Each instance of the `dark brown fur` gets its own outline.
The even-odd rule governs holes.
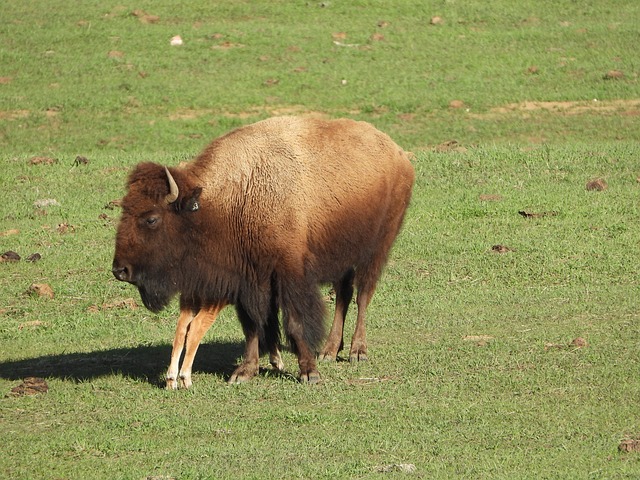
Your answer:
[[[113,270],[116,277],[138,286],[145,306],[155,311],[164,308],[175,294],[181,293],[181,312],[226,304],[235,304],[248,342],[244,362],[233,376],[239,380],[249,378],[256,370],[255,339],[273,351],[278,340],[277,311],[281,309],[285,334],[299,359],[301,379],[312,381],[319,379],[314,359],[324,335],[324,305],[317,285],[332,282],[338,294],[333,328],[321,357],[333,360],[341,347],[344,319],[355,285],[358,290],[358,320],[350,354],[352,359],[365,359],[364,314],[407,208],[414,179],[413,169],[405,153],[390,138],[365,123],[346,120],[326,121],[285,117],[268,120],[233,131],[213,142],[195,161],[184,167],[169,169],[181,193],[172,205],[163,201],[170,188],[164,167],[150,163],[139,164],[130,175],[117,237]]]

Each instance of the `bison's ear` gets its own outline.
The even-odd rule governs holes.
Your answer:
[[[199,199],[202,191],[202,187],[196,187],[190,194],[184,197],[181,203],[181,210],[186,211],[194,212],[199,210],[200,206]]]

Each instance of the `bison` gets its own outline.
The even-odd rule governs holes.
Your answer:
[[[117,279],[136,285],[146,308],[157,312],[164,308],[176,294],[180,293],[180,310],[166,382],[168,388],[191,387],[191,368],[199,343],[223,307],[234,304],[246,338],[243,360],[230,377],[229,383],[245,382],[258,372],[261,348],[268,350],[272,366],[281,370],[279,313],[290,348],[298,357],[300,382],[316,383],[320,378],[315,359],[334,360],[343,346],[344,320],[356,286],[357,319],[349,355],[352,361],[367,359],[365,314],[392,245],[400,229],[411,195],[415,174],[407,154],[386,135],[369,124],[346,119],[330,120],[279,116],[240,128],[213,141],[195,160],[175,169],[152,163],[139,163],[129,176],[116,238],[112,272]],[[319,346],[325,336],[323,300],[318,286],[332,283],[337,296],[332,328],[322,351]],[[178,362],[186,343],[186,350],[181,369]]]

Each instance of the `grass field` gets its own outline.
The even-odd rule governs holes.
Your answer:
[[[163,479],[218,478],[640,478],[640,277],[638,255],[640,240],[640,93],[637,48],[640,11],[636,1],[407,1],[251,2],[224,0],[210,4],[139,1],[72,4],[55,0],[0,4],[0,252],[17,251],[22,260],[0,263],[0,423],[3,435],[0,478],[90,478]],[[134,288],[116,281],[110,272],[118,210],[111,202],[123,196],[127,171],[143,159],[172,165],[192,157],[212,139],[234,127],[278,114],[343,116],[370,121],[415,154],[416,181],[412,205],[368,314],[369,363],[320,363],[321,385],[298,385],[296,357],[285,351],[286,376],[264,371],[248,384],[228,387],[225,382],[243,351],[243,334],[232,309],[225,310],[197,353],[192,390],[163,391],[178,305],[156,315],[144,310]],[[31,396],[11,392],[28,377],[44,377],[49,391]],[[54,298],[28,291],[33,284],[49,285]],[[587,190],[587,183],[598,178],[606,183],[604,190]],[[173,36],[181,35],[182,46],[169,45]],[[42,259],[26,261],[36,251]]]

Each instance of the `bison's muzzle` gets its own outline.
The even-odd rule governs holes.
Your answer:
[[[132,270],[131,266],[124,264],[125,265],[120,264],[115,260],[112,267],[112,272],[116,279],[121,281],[125,281],[131,283],[132,283]]]

